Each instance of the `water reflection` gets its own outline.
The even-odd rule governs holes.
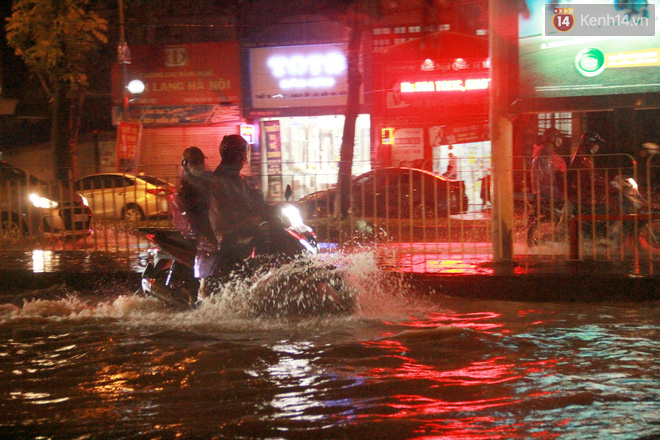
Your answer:
[[[215,438],[315,439],[366,438],[528,439],[532,438],[631,439],[660,433],[660,318],[653,304],[634,305],[526,303],[483,301],[422,296],[406,290],[401,298],[399,283],[378,284],[374,278],[362,295],[360,312],[352,316],[293,320],[245,319],[214,303],[192,312],[176,313],[155,306],[144,298],[129,296],[95,304],[89,298],[33,300],[0,315],[0,380],[6,391],[0,398],[0,437],[5,438]]]
[[[266,370],[270,379],[278,390],[269,404],[276,410],[272,416],[277,417],[289,417],[298,420],[313,420],[322,419],[324,415],[316,414],[305,414],[315,409],[323,407],[323,402],[316,401],[315,396],[319,391],[316,387],[321,377],[312,364],[305,356],[305,351],[314,347],[308,342],[301,342],[297,343],[280,343],[271,348],[278,357],[278,362],[274,365],[268,366]]]

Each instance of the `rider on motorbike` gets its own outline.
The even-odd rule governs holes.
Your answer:
[[[597,212],[603,210],[606,205],[606,200],[609,195],[609,184],[605,174],[602,170],[596,169],[593,161],[593,157],[605,142],[596,131],[588,131],[581,135],[581,141],[570,162],[568,178],[569,188],[569,196],[572,202],[580,204],[583,212],[592,212],[594,206]]]
[[[211,181],[212,196],[210,200],[209,211],[209,218],[216,240],[220,247],[216,269],[226,273],[235,265],[248,256],[250,251],[249,247],[254,245],[255,234],[264,239],[255,241],[261,243],[265,243],[269,240],[264,232],[263,216],[266,206],[261,191],[250,188],[241,174],[241,169],[249,160],[249,145],[241,135],[228,135],[223,138],[219,147],[221,162],[213,173]]]
[[[535,145],[531,170],[532,192],[539,199],[541,204],[549,206],[551,199],[555,204],[562,204],[564,196],[564,174],[567,168],[565,162],[554,150],[562,145],[562,141],[561,132],[555,128],[549,128],[544,131],[540,145]]]

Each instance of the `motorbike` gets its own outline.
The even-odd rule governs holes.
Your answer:
[[[621,208],[621,214],[605,214],[605,206],[597,206],[594,213],[582,212],[576,206],[562,200],[557,200],[552,203],[541,203],[534,205],[528,218],[527,239],[527,245],[531,248],[538,246],[565,243],[570,240],[575,241],[580,230],[583,238],[593,238],[615,242],[623,238],[633,237],[638,245],[654,252],[660,252],[660,212],[654,211],[650,205],[639,191],[636,181],[632,178],[617,174],[610,183],[612,197]]]
[[[345,276],[338,267],[313,257],[320,252],[314,231],[303,222],[298,209],[287,202],[268,205],[262,226],[249,237],[242,237],[239,243],[225,244],[241,251],[231,267],[216,264],[216,269],[209,282],[216,287],[247,284],[250,294],[246,296],[242,309],[255,316],[314,316],[351,314],[356,308],[355,292],[348,285]],[[194,276],[196,241],[186,237],[176,228],[148,228],[138,228],[155,247],[153,262],[148,264],[142,273],[141,292],[159,299],[170,307],[180,310],[192,309],[196,306],[199,281]],[[290,186],[286,193],[286,201],[290,196]]]

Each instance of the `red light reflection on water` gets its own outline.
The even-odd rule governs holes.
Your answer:
[[[440,326],[449,326],[461,328],[469,328],[481,331],[499,329],[503,327],[503,323],[493,322],[481,322],[485,320],[493,320],[501,317],[501,314],[493,312],[478,312],[474,313],[460,314],[438,313],[433,313],[424,320],[414,320],[403,323],[399,323],[396,325],[421,329],[436,329]]]
[[[386,248],[382,248],[379,256],[381,266],[395,271],[409,273],[452,274],[469,275],[496,275],[492,262],[493,262],[492,246],[489,242],[470,242],[469,244],[463,243],[390,243]],[[529,268],[520,265],[513,268],[513,275],[522,275],[529,273]]]
[[[478,385],[487,385],[506,382],[517,379],[521,376],[510,373],[513,364],[500,362],[505,358],[495,358],[481,362],[476,362],[466,367],[448,371],[439,371],[434,367],[418,363],[409,358],[399,357],[401,359],[407,359],[400,366],[394,369],[384,368],[375,368],[370,371],[375,377],[384,374],[388,377],[419,380],[431,380],[437,382],[430,387],[453,385],[465,386]]]
[[[520,438],[528,433],[530,438],[556,439],[556,434],[543,429],[529,431],[529,422],[525,425],[508,420],[506,414],[529,400],[553,392],[521,393],[515,384],[527,375],[550,373],[561,360],[549,359],[526,362],[506,356],[493,356],[476,349],[477,356],[471,360],[467,349],[464,357],[444,359],[436,354],[446,344],[466,343],[480,340],[474,334],[488,334],[488,338],[504,337],[508,332],[500,313],[485,311],[474,313],[433,313],[423,319],[413,319],[404,323],[389,323],[395,328],[405,327],[403,331],[385,333],[381,339],[365,342],[364,346],[382,351],[378,358],[378,366],[370,369],[364,376],[376,382],[398,383],[396,392],[385,399],[380,410],[360,417],[381,420],[414,420],[420,425],[415,430],[416,438],[451,439],[468,439],[472,440]],[[539,312],[531,309],[521,309],[518,316],[533,316]],[[503,408],[493,413],[492,408]]]

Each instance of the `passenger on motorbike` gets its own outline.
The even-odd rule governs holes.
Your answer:
[[[595,131],[589,131],[581,135],[581,142],[574,154],[570,163],[568,176],[569,190],[569,197],[571,201],[579,205],[583,212],[589,213],[594,212],[604,213],[607,199],[610,193],[608,179],[603,171],[595,168],[593,157],[605,142]]]
[[[241,135],[228,135],[223,138],[219,147],[221,162],[213,173],[211,184],[212,195],[209,208],[209,219],[220,248],[216,269],[226,273],[235,265],[248,256],[254,243],[267,243],[268,238],[264,231],[265,226],[263,220],[265,204],[261,191],[250,188],[241,174],[241,169],[249,160],[249,145]],[[255,236],[259,236],[260,240],[255,240]]]
[[[541,210],[541,215],[549,215],[551,206],[560,210],[563,206],[565,197],[564,185],[567,166],[565,161],[554,150],[561,146],[563,141],[559,130],[555,128],[548,128],[543,134],[541,144],[535,145],[531,170],[531,176],[532,192],[535,196],[536,200],[536,208]],[[531,215],[536,215],[535,211]]]
[[[205,161],[206,157],[198,147],[189,147],[182,153],[182,172],[176,192],[170,201],[173,215],[173,224],[186,237],[196,241],[196,251],[194,269],[194,277],[200,280],[200,286],[198,294],[204,296],[206,289],[206,278],[212,274],[217,256],[217,242],[208,216],[210,196],[209,188],[212,175],[206,168]]]

